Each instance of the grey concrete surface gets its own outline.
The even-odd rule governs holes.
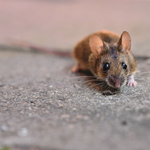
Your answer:
[[[4,49],[0,48],[0,150],[95,150],[146,150],[150,149],[150,80],[150,60],[149,41],[150,21],[148,17],[150,13],[150,1],[98,1],[94,0],[90,1],[76,1],[32,1],[2,0],[0,3],[0,41],[1,45],[9,45],[9,39],[15,39],[23,41],[28,41],[35,44],[47,47],[59,48],[62,50],[71,49],[78,40],[91,32],[103,29],[108,29],[118,33],[127,30],[131,34],[132,40],[132,50],[136,58],[138,66],[138,71],[135,77],[139,85],[135,88],[124,87],[121,93],[109,96],[104,96],[99,92],[90,87],[89,82],[82,74],[72,74],[69,70],[76,62],[71,58],[60,57],[45,54],[19,51],[14,51],[10,48]]]

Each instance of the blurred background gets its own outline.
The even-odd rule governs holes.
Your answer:
[[[40,46],[51,48],[58,48],[63,50],[68,49],[71,51],[73,47],[80,39],[89,34],[93,32],[105,29],[121,34],[125,30],[129,32],[131,36],[132,40],[132,50],[134,54],[139,55],[150,55],[149,51],[150,43],[150,18],[149,20],[150,12],[150,1],[148,0],[87,0],[0,0],[0,44],[9,44],[8,39],[17,39],[17,40],[30,42]]]

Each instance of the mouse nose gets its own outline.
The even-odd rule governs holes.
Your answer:
[[[123,77],[122,76],[118,77],[116,77],[112,75],[109,77],[109,80],[110,84],[116,88],[120,88],[123,82]]]

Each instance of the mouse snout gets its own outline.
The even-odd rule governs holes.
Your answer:
[[[110,79],[108,80],[110,85],[116,88],[120,88],[124,82],[124,77],[123,76],[117,77],[116,77],[112,75],[108,78]]]

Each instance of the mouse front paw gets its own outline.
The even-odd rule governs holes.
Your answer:
[[[137,82],[135,81],[130,82],[132,81],[128,82],[128,84],[127,84],[129,87],[134,86],[134,88],[137,84]]]
[[[134,88],[137,84],[137,82],[135,81],[133,76],[132,75],[128,77],[128,78],[127,86],[131,87],[134,86]]]

